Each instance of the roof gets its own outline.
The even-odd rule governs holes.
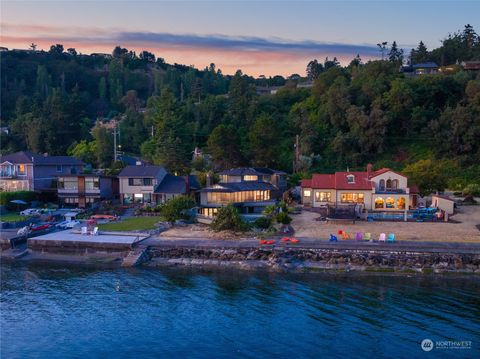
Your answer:
[[[220,183],[216,185],[202,189],[201,192],[238,192],[244,191],[267,190],[276,190],[277,188],[273,185],[269,183],[260,181],[243,181],[245,182],[224,183]]]
[[[432,198],[435,197],[450,201],[454,202],[454,200],[448,196],[439,194],[432,194]]]
[[[14,153],[0,156],[0,163],[7,162],[14,164],[19,164],[32,163],[38,165],[85,165],[82,161],[70,156],[52,156],[36,154],[32,152],[26,151],[21,151]]]
[[[155,187],[154,193],[186,193],[186,182],[184,177],[180,176],[175,176],[170,174],[166,174],[162,181]]]
[[[389,168],[383,168],[376,171],[373,171],[372,176],[371,174],[370,178],[373,178],[377,176],[388,172],[392,172],[397,174],[403,177],[407,177],[406,176],[400,173]]]
[[[143,165],[147,164],[140,158],[123,154],[117,156],[117,159],[127,165],[137,165],[137,162],[139,162]]]
[[[270,175],[275,174],[284,175],[287,173],[285,172],[268,168],[264,167],[240,167],[238,168],[234,168],[226,170],[223,171],[218,174],[221,175],[229,175],[233,176],[252,175]]]
[[[122,170],[118,176],[121,177],[133,177],[131,176],[142,177],[163,178],[167,173],[164,167],[160,166],[146,165],[129,165]]]
[[[411,66],[415,69],[424,68],[438,68],[438,65],[436,63],[432,62],[427,62],[423,63],[414,64]]]
[[[319,189],[340,189],[371,190],[372,188],[372,183],[368,177],[367,172],[337,172],[334,174],[314,174],[309,182],[306,180],[302,180],[302,187],[314,188]],[[354,176],[354,183],[348,183],[347,178],[350,174]]]

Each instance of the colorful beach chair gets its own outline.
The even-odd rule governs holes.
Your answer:
[[[386,237],[385,233],[381,233],[379,236],[379,237],[378,241],[380,242],[384,242],[386,241]]]
[[[391,242],[391,243],[395,242],[395,237],[394,233],[389,233],[388,235],[387,242]]]
[[[351,238],[351,237],[347,232],[343,231],[342,232],[342,238],[343,240],[347,240]]]
[[[373,241],[372,237],[370,232],[368,232],[364,234],[363,240],[366,241]]]
[[[363,239],[363,232],[356,232],[355,239],[357,241],[362,241]]]
[[[333,235],[334,234],[330,234],[330,238],[329,241],[332,242],[338,242],[338,240],[337,236]]]

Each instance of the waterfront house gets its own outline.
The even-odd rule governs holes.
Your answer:
[[[438,194],[434,194],[436,195],[432,195],[432,207],[438,208],[439,210],[443,211],[444,215],[444,220],[448,222],[448,217],[454,213],[455,204],[454,200],[447,196]]]
[[[80,173],[83,169],[84,163],[70,156],[50,156],[47,154],[41,155],[26,151],[22,151],[14,153],[0,156],[0,190],[9,192],[16,191],[56,192],[56,181],[59,176],[70,174]]]
[[[119,179],[120,197],[123,203],[127,204],[132,203],[145,203],[158,204],[163,203],[176,196],[189,194],[200,187],[194,176],[175,176],[168,173],[164,167],[160,166],[138,164],[125,167],[119,175]]]
[[[119,189],[118,178],[111,176],[107,176],[96,174],[74,174],[59,176],[57,183],[57,193],[60,204],[77,206],[80,208],[85,208],[96,202],[107,199],[113,199],[118,197]]]
[[[220,178],[220,182],[212,186],[208,186],[200,191],[200,215],[208,217],[213,217],[217,212],[219,208],[231,204],[238,208],[241,214],[257,216],[262,213],[266,206],[274,204],[280,198],[287,187],[286,177],[286,173],[268,168],[256,168],[246,167],[230,169],[219,173]]]
[[[407,177],[399,173],[388,168],[383,168],[374,172],[373,167],[370,163],[365,171],[355,171],[337,172],[333,174],[314,174],[311,179],[304,179],[301,184],[302,192],[302,202],[305,206],[318,207],[329,205],[335,206],[340,205],[356,204],[362,209],[370,211],[405,211],[411,208],[415,208],[417,203],[417,195],[418,191],[416,186],[409,187]]]

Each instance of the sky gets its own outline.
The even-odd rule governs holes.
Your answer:
[[[201,69],[213,62],[226,74],[233,74],[238,69],[252,76],[289,75],[295,73],[304,74],[307,63],[315,58],[321,61],[336,56],[342,64],[348,64],[358,53],[364,61],[381,56],[376,44],[384,41],[395,42],[407,52],[421,40],[431,49],[439,46],[442,39],[469,23],[480,33],[480,1],[444,1],[440,0],[406,1],[331,1],[225,0],[221,1],[101,0],[63,0],[47,1],[1,0],[0,5],[0,45],[9,48],[27,49],[32,42],[47,51],[52,43],[62,43],[65,49],[72,47],[82,53],[102,52],[109,53],[118,45],[138,52],[146,49],[169,63],[192,65]]]

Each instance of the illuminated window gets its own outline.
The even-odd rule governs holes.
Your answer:
[[[405,209],[405,206],[406,202],[404,197],[401,197],[397,199],[397,208],[400,209]]]
[[[379,197],[378,196],[375,200],[375,207],[376,209],[380,209],[384,208],[384,202],[383,198]]]
[[[25,173],[25,165],[23,164],[19,164],[17,168],[19,176],[20,175],[24,175]]]
[[[244,181],[256,181],[258,180],[258,176],[254,175],[245,175],[244,177]]]
[[[304,190],[303,193],[305,197],[310,197],[311,195],[311,190]]]
[[[346,203],[364,203],[364,194],[362,193],[342,193],[341,196],[341,202]]]
[[[315,201],[320,202],[330,202],[331,197],[331,193],[329,192],[317,192],[319,191],[315,192]]]
[[[385,202],[386,204],[386,208],[394,208],[395,206],[395,202],[394,198],[390,197],[388,197]]]

